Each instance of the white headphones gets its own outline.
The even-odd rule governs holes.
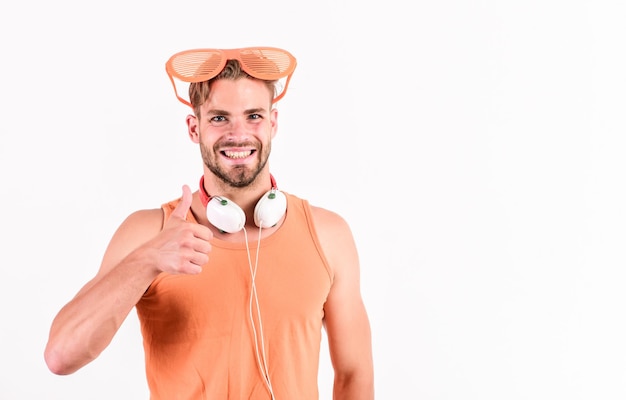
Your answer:
[[[240,231],[245,225],[246,219],[244,211],[234,202],[224,197],[218,196],[210,196],[206,191],[204,184],[204,175],[200,180],[200,197],[203,205],[205,206],[207,218],[209,222],[222,232],[233,233]],[[278,190],[276,184],[274,177],[270,175],[272,188],[262,196],[255,206],[254,215],[254,219],[255,225],[261,228],[267,228],[275,226],[285,214],[287,206],[287,202],[285,194]]]

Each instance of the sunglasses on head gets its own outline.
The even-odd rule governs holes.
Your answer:
[[[243,70],[252,77],[263,80],[279,80],[286,77],[283,91],[271,101],[275,103],[285,95],[290,80],[296,65],[296,58],[285,50],[271,47],[251,47],[249,48],[227,49],[196,49],[183,51],[173,55],[166,63],[166,71],[173,86],[177,98],[184,104],[191,107],[191,103],[179,96],[174,78],[187,83],[196,83],[210,80],[219,74],[230,59],[238,60]]]

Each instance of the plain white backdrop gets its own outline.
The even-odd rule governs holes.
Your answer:
[[[221,2],[186,0],[171,2],[5,1],[0,7],[0,114],[0,162],[2,197],[0,256],[0,400],[147,399],[139,326],[133,312],[113,342],[97,360],[71,376],[55,376],[46,369],[43,353],[52,317],[96,271],[106,246],[117,225],[135,209],[152,208],[179,196],[182,184],[196,185],[201,172],[199,151],[187,138],[184,119],[189,110],[176,100],[163,66],[173,52],[200,47],[276,46],[290,50],[299,61],[287,95],[279,104],[279,129],[270,163],[281,188],[343,215],[351,224],[362,259],[362,291],[372,324],[377,399],[480,400],[626,399],[626,332],[625,211],[626,7],[622,1],[362,1],[352,0],[303,3],[284,0]],[[324,347],[320,375],[321,399],[330,399],[332,372]]]

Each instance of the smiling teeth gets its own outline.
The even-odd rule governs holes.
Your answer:
[[[248,157],[251,153],[251,151],[249,150],[247,151],[226,151],[224,152],[227,157],[233,159],[238,159]]]

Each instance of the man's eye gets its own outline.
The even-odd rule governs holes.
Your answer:
[[[227,123],[227,121],[226,117],[222,116],[215,116],[210,119],[210,121],[211,125],[216,126],[221,126]]]
[[[259,114],[250,114],[249,119],[260,119],[263,117]]]

